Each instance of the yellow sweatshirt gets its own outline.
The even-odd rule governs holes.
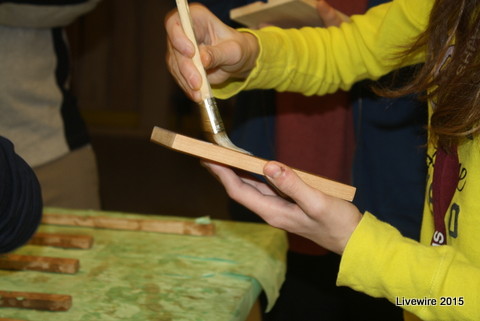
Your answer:
[[[475,198],[480,197],[480,150],[479,137],[459,145],[458,152],[461,169],[461,179],[445,218],[447,230],[447,245],[434,247],[430,245],[434,229],[429,193],[426,198],[420,243],[401,236],[396,229],[366,213],[348,243],[342,258],[337,284],[347,286],[375,297],[384,297],[405,309],[405,320],[444,320],[480,320],[480,202]],[[367,78],[376,79],[398,67],[419,63],[424,59],[422,52],[401,62],[395,58],[400,48],[409,44],[421,32],[425,29],[434,0],[396,0],[371,9],[367,14],[352,17],[352,23],[345,23],[339,28],[309,28],[285,30],[271,27],[257,31],[245,30],[258,38],[261,50],[254,70],[246,81],[232,81],[213,90],[218,98],[227,98],[243,90],[256,88],[298,92],[308,95],[321,95],[341,89],[348,90],[356,81]],[[428,191],[432,182],[433,162],[429,162]],[[429,146],[428,159],[434,160],[434,148]]]

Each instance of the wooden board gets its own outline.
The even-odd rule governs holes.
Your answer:
[[[321,27],[323,23],[316,10],[316,0],[270,0],[267,2],[258,1],[247,5],[230,10],[230,18],[235,21],[244,25],[250,28],[257,28],[262,25],[272,25],[284,28],[297,28],[306,26]]]
[[[12,254],[0,255],[0,269],[15,270],[29,270],[49,272],[73,274],[79,271],[79,260],[75,259],[39,256]]]
[[[4,291],[0,290],[0,307],[20,308],[53,311],[68,311],[72,305],[72,297],[68,295],[30,292],[8,291]],[[0,319],[1,320],[14,320],[12,319]]]
[[[151,141],[164,146],[184,153],[230,166],[258,174],[263,175],[263,168],[267,162],[267,160],[259,158],[223,147],[185,136],[158,127],[154,127],[151,137]],[[311,186],[329,195],[351,201],[355,193],[355,188],[351,186],[337,182],[318,176],[297,169],[293,169],[302,180]]]
[[[93,243],[93,237],[88,235],[71,235],[67,234],[47,233],[36,233],[30,240],[28,243],[32,245],[37,245],[57,247],[63,248],[82,249],[88,249],[92,247]]]
[[[192,221],[156,220],[137,219],[106,217],[86,216],[77,216],[57,214],[52,214],[44,213],[42,219],[42,223],[47,224],[88,227],[114,229],[119,230],[133,230],[174,234],[178,234],[204,236],[215,235],[214,223],[209,223],[203,224]]]
[[[0,270],[0,290],[8,291],[67,294],[72,296],[73,304],[69,311],[53,312],[19,308],[0,308],[0,317],[36,321],[130,321],[134,320],[231,321],[244,321],[253,302],[261,292],[265,292],[271,305],[282,282],[285,271],[285,255],[286,251],[285,232],[264,224],[235,222],[224,220],[213,220],[217,235],[210,237],[193,237],[184,235],[98,228],[41,224],[37,232],[94,236],[95,242],[91,249],[83,250],[26,245],[15,250],[14,254],[78,258],[81,262],[81,270],[75,274],[46,273],[37,271],[20,271]],[[79,217],[88,216],[174,221],[188,219],[184,217],[164,216],[156,214],[143,215],[133,213],[55,208],[45,208],[44,213],[68,215]]]

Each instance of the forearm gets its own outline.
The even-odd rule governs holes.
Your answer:
[[[422,31],[429,15],[423,11],[414,17],[406,17],[403,12],[405,6],[411,4],[407,0],[374,8],[366,14],[352,17],[352,23],[343,23],[340,28],[309,28],[284,30],[272,27],[255,31],[251,30],[247,31],[255,35],[259,41],[260,52],[254,69],[246,80],[233,80],[215,89],[215,95],[220,98],[228,98],[242,90],[255,89],[274,89],[278,91],[289,91],[302,93],[306,95],[322,95],[334,92],[340,89],[347,90],[357,81],[368,78],[376,79],[398,67],[421,62],[424,57],[420,54],[403,61],[396,58],[402,45],[406,45]],[[406,19],[408,27],[400,33],[393,31],[399,23],[405,23]]]
[[[343,254],[337,281],[338,285],[347,286],[375,297],[385,297],[395,304],[400,304],[402,308],[415,314],[423,320],[477,320],[480,316],[478,289],[480,285],[480,268],[472,264],[460,253],[449,246],[435,247],[423,245],[404,237],[391,226],[374,218],[371,214],[367,213],[351,237]],[[409,304],[411,299],[429,300],[428,305],[415,305]],[[442,298],[448,298],[453,302],[444,302],[442,306]]]

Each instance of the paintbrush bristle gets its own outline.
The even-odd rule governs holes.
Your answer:
[[[233,144],[225,132],[219,132],[215,134],[211,134],[211,137],[214,142],[218,145],[233,150],[250,155],[252,155],[251,153]]]
[[[252,155],[251,153],[233,144],[227,135],[217,106],[216,101],[213,97],[209,97],[204,99],[199,103],[201,116],[205,133],[209,141],[213,142],[220,146],[228,148],[232,150],[247,154]]]

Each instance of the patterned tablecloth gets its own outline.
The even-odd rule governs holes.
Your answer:
[[[275,302],[285,274],[285,258],[287,247],[285,233],[264,224],[248,223],[214,220],[216,236],[193,236],[134,231],[128,231],[47,225],[41,225],[38,232],[92,235],[95,243],[91,249],[64,249],[44,246],[26,245],[13,253],[20,254],[70,258],[80,259],[80,271],[73,275],[45,272],[0,270],[0,290],[56,293],[73,295],[73,306],[68,312],[55,312],[8,308],[0,308],[0,317],[36,321],[46,320],[51,321],[100,321],[135,320],[182,321],[240,321],[246,318],[253,304],[262,290],[266,293],[270,306]],[[122,213],[57,209],[45,209],[50,213],[60,213],[83,216],[105,216],[130,218],[190,220],[185,218]]]

